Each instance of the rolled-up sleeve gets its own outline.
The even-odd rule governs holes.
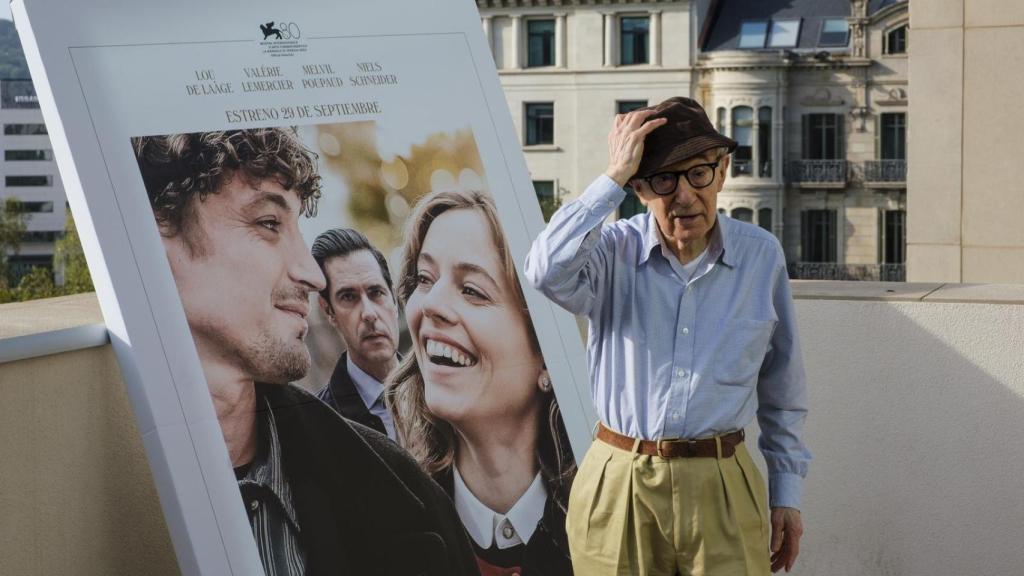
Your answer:
[[[807,387],[790,285],[784,263],[778,269],[773,287],[773,303],[778,319],[767,355],[761,369],[758,382],[758,395],[759,405],[757,415],[762,434],[759,440],[759,446],[765,458],[769,474],[770,507],[800,507],[803,481],[808,471],[811,455],[803,441],[803,430],[808,408]]]
[[[613,255],[610,238],[603,224],[625,198],[626,192],[608,176],[602,175],[595,180],[578,199],[568,203],[555,212],[547,226],[534,241],[525,261],[524,276],[529,284],[568,311],[580,315],[590,315],[600,301],[608,274],[609,260]]]

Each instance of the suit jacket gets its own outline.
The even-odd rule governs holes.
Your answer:
[[[257,384],[257,394],[267,398],[275,417],[282,450],[282,465],[290,485],[310,575],[403,576],[478,576],[471,544],[447,494],[419,468],[412,458],[388,438],[357,423],[348,422],[314,396],[293,385]]]
[[[522,562],[522,576],[573,576],[566,532],[566,514],[549,495],[542,518],[524,550]],[[454,493],[454,478],[450,469],[437,478],[449,497]]]
[[[328,384],[317,393],[318,397],[347,419],[354,421],[386,435],[386,429],[380,418],[372,414],[364,403],[355,386],[347,369],[347,352],[343,352],[337,363]]]

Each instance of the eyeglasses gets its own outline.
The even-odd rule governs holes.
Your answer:
[[[719,162],[696,165],[685,170],[660,172],[647,177],[631,179],[628,183],[629,187],[636,191],[641,189],[639,185],[642,181],[654,193],[661,196],[666,196],[672,194],[676,191],[680,177],[685,177],[690,186],[696,189],[705,188],[713,183]]]

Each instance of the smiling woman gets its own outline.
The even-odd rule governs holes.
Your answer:
[[[492,199],[484,193],[446,191],[425,196],[415,207],[406,232],[399,295],[405,307],[414,347],[390,380],[388,396],[401,442],[436,480],[451,494],[460,517],[473,540],[482,574],[514,569],[523,574],[571,574],[564,525],[568,491],[576,469],[556,401]]]

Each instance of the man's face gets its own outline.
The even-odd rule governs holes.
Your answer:
[[[284,383],[303,377],[310,366],[310,356],[303,340],[308,330],[309,294],[325,287],[324,278],[298,230],[300,200],[296,193],[285,189],[275,180],[251,181],[237,174],[217,192],[202,200],[194,199],[191,208],[192,225],[176,236],[163,238],[165,247],[194,340],[209,377],[211,369],[228,369],[227,377],[238,377],[271,383]],[[182,235],[187,233],[196,249],[193,254]]]
[[[688,243],[707,235],[715,224],[717,213],[717,196],[723,186],[730,158],[726,156],[720,159],[711,184],[703,188],[694,188],[687,180],[685,176],[680,176],[674,193],[664,196],[656,195],[646,184],[637,190],[638,197],[653,215],[662,233],[667,240]],[[685,170],[698,165],[716,162],[719,152],[713,149],[694,157],[689,158],[667,167],[659,172]]]
[[[347,255],[330,257],[324,261],[324,270],[328,281],[330,302],[325,304],[321,297],[321,304],[329,320],[345,343],[352,360],[364,370],[373,373],[378,366],[386,365],[394,359],[398,343],[398,324],[399,316],[396,302],[382,274],[380,266],[373,254],[367,250],[358,250]]]

